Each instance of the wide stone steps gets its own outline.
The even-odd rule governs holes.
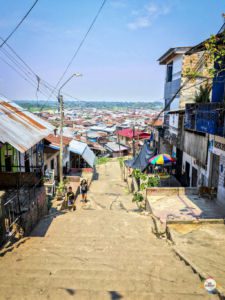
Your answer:
[[[17,297],[19,295],[23,295],[23,300],[41,300],[39,299],[46,300],[69,300],[73,299],[78,300],[97,300],[95,299],[104,300],[122,299],[127,300],[191,300],[212,300],[217,299],[217,296],[211,295],[192,294],[182,293],[172,293],[168,292],[164,293],[147,291],[140,292],[132,291],[110,291],[104,290],[100,291],[83,289],[76,289],[61,287],[57,288],[39,289],[35,287],[16,287],[12,289],[10,285],[1,288],[1,294],[0,299],[15,300],[22,299]]]
[[[29,256],[24,258],[19,256],[17,260],[8,260],[1,264],[1,266],[6,266],[10,264],[14,264],[15,268],[17,266],[30,265],[33,267],[41,265],[50,264],[54,267],[54,264],[58,263],[62,263],[62,267],[65,263],[77,265],[79,261],[83,264],[90,264],[94,263],[97,265],[108,265],[117,267],[119,266],[124,267],[128,265],[133,266],[134,270],[137,266],[145,268],[150,270],[154,266],[160,265],[162,264],[157,262],[161,259],[160,256],[156,257],[150,260],[139,260],[131,259],[128,257],[125,258],[121,257],[98,257],[94,256],[91,258],[77,256],[75,252],[73,257],[69,260],[62,254],[50,254],[46,253],[46,255],[40,256]],[[169,270],[170,266],[175,266],[178,268],[183,268],[185,265],[177,263],[172,260],[168,261],[163,264]]]
[[[205,295],[206,291],[204,289],[202,285],[194,286],[187,281],[182,281],[182,286],[177,282],[175,282],[169,279],[151,278],[149,280],[137,279],[125,279],[121,278],[115,279],[100,278],[102,279],[95,278],[91,278],[87,276],[83,278],[79,276],[60,276],[60,272],[57,276],[49,275],[49,277],[42,277],[34,275],[30,277],[25,277],[24,280],[26,280],[26,286],[33,286],[44,289],[53,288],[60,288],[79,289],[83,289],[99,291],[105,290],[112,291],[134,291],[140,293],[150,291],[156,293],[177,293],[196,294]],[[7,278],[7,284],[14,288],[24,286],[20,279],[20,275],[17,276],[13,273],[12,276]],[[0,281],[0,289],[5,286],[4,282]]]
[[[11,276],[11,268],[22,274],[24,272],[28,272],[32,266],[33,273],[40,270],[47,273],[54,272],[67,269],[68,270],[73,270],[76,272],[77,270],[88,271],[104,272],[108,271],[112,274],[112,271],[117,272],[126,272],[130,274],[135,272],[139,273],[148,274],[152,273],[157,274],[165,272],[167,277],[179,277],[183,278],[183,266],[175,264],[170,268],[169,262],[168,264],[150,262],[147,264],[135,264],[137,263],[129,264],[124,264],[123,262],[115,263],[115,261],[107,262],[102,261],[98,263],[94,261],[82,260],[78,258],[71,261],[66,261],[62,262],[58,260],[59,261],[40,260],[40,262],[36,261],[32,264],[28,264],[24,266],[24,260],[16,262],[12,261],[10,266],[10,263],[5,264],[1,264],[2,269],[7,268],[9,271],[9,273],[3,275]],[[195,278],[197,275],[193,273],[190,268],[186,268],[185,273],[185,278],[191,278]]]
[[[116,248],[109,245],[96,245],[92,247],[88,245],[77,245],[69,248],[56,245],[48,245],[44,244],[44,245],[40,247],[36,247],[28,248],[30,247],[23,248],[23,251],[16,250],[8,254],[4,257],[10,256],[15,257],[19,255],[26,256],[43,254],[47,252],[52,253],[63,253],[64,255],[68,255],[68,257],[74,256],[74,252],[82,256],[91,256],[95,253],[97,256],[102,255],[108,256],[109,255],[120,256],[124,255],[124,257],[128,256],[133,258],[141,259],[141,257],[145,258],[149,258],[160,255],[171,256],[170,250],[166,249],[160,249],[160,254],[156,247],[151,247],[151,249],[145,249],[141,250],[137,248],[135,249],[127,247],[123,248],[122,252],[119,246]]]
[[[173,266],[168,270],[164,276],[165,266],[152,265],[152,267],[148,270],[144,269],[144,266],[138,266],[135,270],[133,266],[116,266],[103,264],[89,263],[84,264],[80,263],[72,265],[67,264],[66,266],[57,263],[54,265],[48,263],[41,265],[35,267],[29,268],[23,268],[14,263],[14,268],[7,268],[7,274],[0,275],[0,279],[3,280],[8,277],[12,278],[13,275],[20,276],[24,278],[29,277],[34,277],[42,276],[40,277],[58,276],[59,275],[65,277],[71,276],[74,278],[80,277],[81,278],[116,279],[139,279],[148,280],[152,278],[159,278],[163,280],[168,280],[172,282],[179,281],[194,281],[198,275],[191,272],[191,268],[189,274],[186,274],[185,279],[182,278],[183,272],[176,267],[178,266]]]

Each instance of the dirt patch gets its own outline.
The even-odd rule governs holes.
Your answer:
[[[198,229],[203,225],[200,224],[171,224],[170,223],[169,228],[181,234],[185,234],[189,233]]]

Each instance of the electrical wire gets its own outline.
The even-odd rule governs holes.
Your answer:
[[[49,83],[45,80],[40,77],[25,61],[8,43],[5,44],[8,48],[11,52],[10,52],[5,48],[0,48],[0,49],[10,62],[6,61],[4,58],[0,57],[1,60],[11,68],[21,77],[28,82],[36,89],[36,98],[38,97],[37,92],[41,92],[43,95],[47,97],[54,87]],[[63,92],[64,95],[68,95],[72,99],[80,101],[85,101],[70,95]],[[55,98],[57,98],[57,91],[55,91]],[[3,39],[0,36],[0,38],[2,41]]]
[[[39,0],[36,0],[24,16],[12,31],[2,43],[0,46],[0,48],[6,43],[17,30],[28,16]]]
[[[79,52],[86,40],[89,34],[97,20],[107,1],[108,0],[103,0],[102,4],[101,5],[89,27],[87,31],[82,39],[80,43],[75,51],[75,52],[67,65],[64,71],[60,77],[52,92],[49,96],[49,98],[51,97],[55,90],[56,90],[63,79],[68,70],[73,62],[77,56]]]
[[[190,77],[191,78],[187,78],[185,82],[180,87],[174,95],[161,111],[159,113],[156,118],[155,117],[152,124],[154,127],[155,122],[159,119],[163,112],[165,112],[170,106],[173,101],[179,94],[182,89],[183,91],[183,89],[192,78]],[[202,66],[202,62],[203,64],[205,60],[204,53],[203,54],[197,63],[194,71],[197,72]],[[220,30],[216,33],[219,34],[224,25],[219,29]],[[192,87],[189,87],[185,89],[188,89]]]

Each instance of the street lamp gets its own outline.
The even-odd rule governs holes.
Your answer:
[[[64,113],[63,96],[61,95],[61,91],[64,86],[74,77],[79,77],[83,75],[79,73],[74,73],[62,84],[58,91],[58,101],[60,105],[60,149],[59,166],[59,172],[60,184],[64,183],[63,182],[63,133],[64,117]]]

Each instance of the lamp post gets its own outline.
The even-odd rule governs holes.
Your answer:
[[[64,86],[74,77],[79,77],[83,75],[79,73],[75,73],[70,76],[59,89],[58,92],[58,100],[60,107],[60,149],[59,166],[59,172],[60,184],[64,183],[63,182],[63,134],[64,116],[64,109],[63,96],[61,95],[61,91]]]

